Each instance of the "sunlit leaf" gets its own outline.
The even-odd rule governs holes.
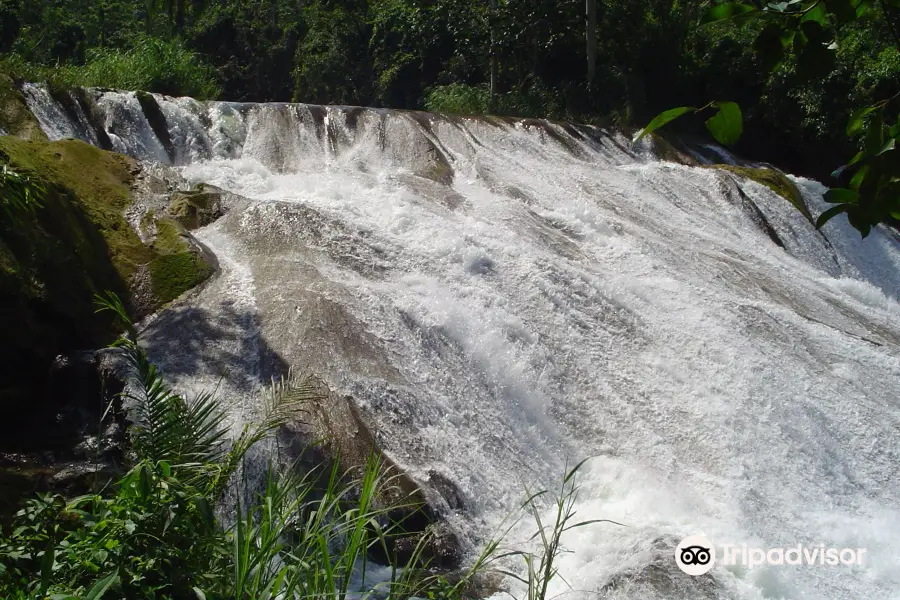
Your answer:
[[[846,132],[848,136],[854,136],[862,130],[865,117],[876,109],[876,107],[865,107],[854,111],[851,115],[846,128]]]
[[[717,141],[722,144],[728,146],[736,144],[740,139],[743,132],[743,123],[741,110],[737,103],[731,102],[717,102],[713,105],[719,109],[715,115],[706,121],[706,127]]]
[[[118,572],[115,571],[105,578],[99,581],[88,591],[83,600],[99,600],[118,580]]]
[[[650,133],[662,127],[668,123],[686,114],[699,110],[694,107],[679,107],[662,112],[659,114],[645,127],[636,133],[633,139],[633,143],[635,143]]]
[[[801,19],[801,21],[814,21],[823,26],[826,25],[827,15],[825,6],[821,1],[813,6],[810,10],[805,13]]]

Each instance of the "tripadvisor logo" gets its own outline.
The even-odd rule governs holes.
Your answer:
[[[703,575],[713,568],[716,558],[716,551],[714,546],[707,538],[700,536],[689,536],[681,541],[676,548],[675,553],[676,563],[681,570],[686,573],[693,576]]]
[[[721,547],[719,563],[724,566],[741,565],[750,568],[763,565],[793,565],[816,566],[862,565],[867,548],[827,548],[822,544],[815,546],[806,546],[799,544],[793,546],[767,549],[727,544]],[[715,546],[709,539],[701,536],[689,536],[681,541],[675,549],[675,558],[677,566],[684,572],[693,576],[703,575],[712,569],[716,563],[717,553]]]

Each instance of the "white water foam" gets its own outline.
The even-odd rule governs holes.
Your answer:
[[[212,183],[252,199],[250,204],[197,234],[226,264],[227,292],[211,284],[190,303],[213,312],[229,294],[253,304],[246,336],[256,335],[290,364],[312,366],[336,388],[355,397],[389,455],[421,480],[436,471],[458,485],[467,503],[453,518],[474,549],[531,489],[554,486],[567,465],[593,455],[580,480],[579,519],[613,519],[629,526],[595,525],[566,533],[561,575],[552,591],[567,598],[895,598],[900,596],[900,490],[896,478],[900,385],[900,247],[894,233],[878,227],[865,242],[839,216],[820,233],[787,201],[761,186],[743,181],[741,187],[784,244],[782,249],[766,234],[727,173],[652,161],[632,153],[621,135],[576,135],[554,125],[521,124],[329,108],[320,121],[314,106],[236,108],[215,104],[207,106],[213,158],[181,169],[188,181]],[[702,534],[718,542],[767,546],[814,545],[867,547],[870,562],[858,567],[715,568],[706,578],[691,579],[677,571],[672,553],[679,538]],[[814,215],[823,208],[820,185],[797,179]],[[222,341],[210,335],[201,372],[213,366]],[[225,377],[220,388],[239,395],[243,387]]]

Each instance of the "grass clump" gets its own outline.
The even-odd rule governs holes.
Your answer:
[[[70,63],[50,65],[37,64],[29,61],[17,54],[10,54],[0,58],[0,70],[19,80],[48,83],[52,88],[65,89],[78,86],[111,88],[129,90],[142,90],[175,96],[190,96],[200,100],[217,98],[221,92],[215,73],[197,54],[188,50],[179,39],[166,40],[141,34],[134,38],[129,47],[121,48],[94,47],[87,50],[83,64]]]

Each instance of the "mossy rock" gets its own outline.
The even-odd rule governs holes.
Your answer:
[[[7,135],[35,141],[46,141],[47,137],[41,128],[37,120],[28,108],[24,98],[21,92],[10,77],[4,74],[0,74],[0,127]]]
[[[8,162],[15,171],[28,172],[40,181],[46,191],[42,207],[12,223],[0,219],[0,323],[6,343],[0,347],[0,407],[5,407],[13,396],[7,393],[40,380],[55,356],[107,344],[116,333],[110,318],[95,313],[93,294],[109,290],[118,294],[137,318],[164,305],[209,276],[215,268],[175,221],[158,221],[156,242],[145,245],[123,215],[133,201],[132,188],[139,166],[132,159],[99,149],[79,141],[36,142],[0,136],[0,162]],[[136,293],[142,276],[150,280],[137,303]]]
[[[744,178],[752,180],[770,189],[787,200],[812,223],[813,219],[808,208],[803,200],[801,193],[795,184],[782,172],[769,168],[757,168],[722,164],[718,164],[711,167],[727,171]]]
[[[223,192],[211,186],[201,185],[190,191],[178,191],[173,194],[168,210],[169,215],[190,231],[206,225],[221,217],[224,213],[223,206]]]
[[[160,254],[147,265],[154,297],[160,302],[167,303],[206,280],[216,269],[207,261],[199,247],[195,245],[190,234],[175,221],[163,218],[157,221],[157,237],[152,247]]]

